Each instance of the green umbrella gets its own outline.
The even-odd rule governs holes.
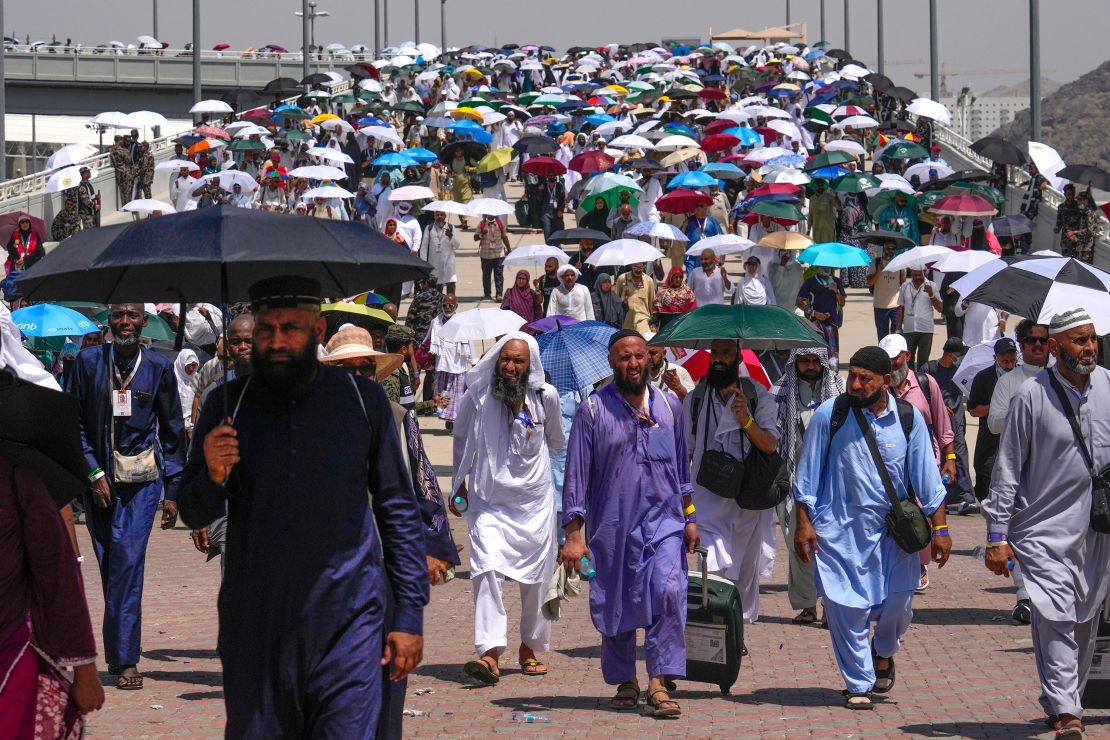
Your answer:
[[[883,152],[881,156],[886,158],[895,159],[911,159],[924,158],[928,156],[927,150],[919,144],[912,142],[902,141],[888,147]]]
[[[165,319],[158,315],[149,313],[146,313],[147,323],[142,332],[142,336],[153,341],[173,341],[176,337],[176,332]],[[105,326],[108,320],[108,309],[103,311],[92,318]]]
[[[919,207],[925,209],[929,209],[942,197],[944,197],[945,193],[939,190],[932,190],[924,193],[916,199]]]
[[[805,171],[810,171],[838,165],[856,161],[856,157],[849,153],[842,151],[835,150],[823,152],[811,158],[804,168]]]
[[[827,113],[819,108],[811,107],[805,109],[803,113],[806,119],[817,122],[830,126],[836,121]]]
[[[93,319],[99,314],[108,310],[106,304],[89,301],[57,301],[52,303],[75,310],[88,318]]]
[[[386,106],[393,110],[423,114],[425,110],[423,105],[414,101],[406,101],[390,106]]]
[[[283,129],[276,134],[275,138],[281,139],[298,140],[307,140],[311,138],[308,133],[300,130],[292,129]]]
[[[964,192],[968,192],[979,195],[997,205],[1005,204],[1006,198],[999,190],[992,187],[978,183],[971,183],[959,181],[945,189],[941,192],[941,196],[945,196]]]
[[[915,209],[919,208],[920,203],[918,198],[914,195],[908,194],[898,190],[887,189],[882,190],[869,200],[868,207],[868,211],[872,218],[877,219],[882,212],[884,210],[893,203],[895,195],[900,194],[906,197],[908,207]]]
[[[778,306],[759,306],[710,304],[696,309],[672,321],[648,343],[653,346],[674,346],[695,349],[710,349],[713,340],[732,340],[749,349],[779,351],[809,347],[825,347],[826,343],[822,336],[791,311]]]
[[[590,179],[582,191],[581,199],[582,207],[585,211],[593,210],[594,200],[598,197],[603,197],[609,208],[615,208],[620,202],[620,192],[626,191],[631,193],[630,201],[634,206],[638,204],[638,196],[644,192],[641,187],[631,178],[625,175],[607,173]]]
[[[354,104],[358,102],[358,98],[354,96],[349,94],[341,95],[332,98],[330,102],[337,104]]]
[[[754,204],[749,210],[749,212],[773,218],[797,222],[802,220],[803,216],[797,207],[787,202],[769,201],[764,200]]]
[[[865,173],[857,172],[847,174],[833,180],[831,188],[836,192],[855,193],[859,193],[873,188],[877,188],[881,186],[881,181],[874,177]]]
[[[229,151],[264,151],[268,148],[260,141],[248,139],[236,139],[229,147]]]

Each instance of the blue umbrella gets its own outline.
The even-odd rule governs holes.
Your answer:
[[[357,122],[359,126],[377,126],[381,127],[392,126],[389,123],[381,119],[374,117],[365,117],[358,120]]]
[[[827,242],[813,245],[804,250],[798,255],[797,260],[808,265],[836,268],[869,266],[873,260],[867,251],[847,244],[836,242]]]
[[[97,330],[97,325],[80,313],[72,309],[57,305],[44,303],[16,310],[11,315],[12,321],[26,337],[52,337],[81,336]]]
[[[374,159],[371,163],[374,166],[398,167],[411,166],[417,164],[416,159],[403,152],[387,152]]]
[[[825,56],[825,51],[818,49],[807,52],[803,56],[803,58],[808,61],[812,61],[819,58]]]
[[[719,184],[718,180],[710,174],[700,171],[690,171],[676,176],[669,181],[667,185],[667,189],[672,189],[680,187],[693,188],[707,187]]]
[[[733,164],[726,162],[711,162],[699,168],[699,171],[710,174],[718,178],[732,179],[730,176],[737,177],[744,177],[743,170]]]
[[[594,321],[585,321],[566,327],[560,324],[553,329],[538,336],[537,340],[541,353],[541,362],[551,382],[559,392],[569,392],[584,389],[613,374],[608,362],[608,338],[618,330],[605,323]]]
[[[797,154],[788,154],[776,157],[765,162],[764,166],[783,167],[803,167],[807,161],[805,157]]]
[[[724,130],[723,133],[737,137],[740,141],[740,145],[745,146],[760,146],[764,140],[760,134],[749,127],[738,126]]]
[[[617,119],[610,115],[602,113],[598,113],[589,116],[585,119],[587,124],[598,126],[605,123],[616,121]]]
[[[406,154],[419,163],[433,162],[437,161],[438,157],[435,153],[425,148],[411,148],[404,151],[404,154]]]
[[[579,320],[563,314],[556,314],[542,318],[525,325],[529,328],[537,332],[546,332],[554,330],[560,325],[564,328],[579,323]]]
[[[668,123],[663,130],[677,133],[688,136],[694,139],[698,139],[698,134],[691,129],[690,127],[683,124],[675,123]]]
[[[830,180],[830,181],[846,174],[848,174],[848,170],[842,168],[837,166],[830,166],[810,171],[806,173],[812,178],[820,178]]]

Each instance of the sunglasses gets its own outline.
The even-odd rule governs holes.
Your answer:
[[[1036,344],[1045,345],[1049,341],[1049,337],[1028,337],[1022,340],[1022,345],[1032,345]]]
[[[376,366],[372,362],[371,364],[361,365],[349,365],[341,364],[340,367],[354,375],[366,377],[372,377],[376,376]]]

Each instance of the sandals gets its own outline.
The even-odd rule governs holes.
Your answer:
[[[876,667],[874,668],[876,679],[873,689],[874,693],[883,694],[890,692],[894,688],[896,675],[895,668],[895,662],[893,657],[885,658],[888,662],[887,668],[881,670]],[[879,656],[872,643],[871,651],[873,661],[884,658]]]
[[[668,694],[666,687],[659,687],[649,691],[647,698],[647,705],[650,709],[649,715],[656,718],[675,718],[681,716],[682,712],[679,703],[668,696],[664,699],[656,700],[655,698],[659,693]]]
[[[808,625],[818,623],[818,617],[815,606],[804,609],[795,616],[791,621],[792,624],[797,625]]]
[[[492,668],[490,662],[484,658],[476,660],[472,660],[466,663],[464,667],[464,672],[469,676],[476,679],[486,685],[493,685],[498,683],[500,679],[500,674],[494,673],[493,669],[496,665],[495,663]]]
[[[1072,719],[1066,724],[1056,728],[1055,740],[1082,740],[1085,736],[1085,729],[1079,719]]]
[[[618,686],[615,696],[610,700],[610,707],[617,711],[629,711],[634,710],[638,707],[640,692],[638,684],[634,681],[626,681]]]
[[[845,702],[845,707],[850,710],[870,710],[874,709],[874,704],[872,700],[872,692],[850,692],[846,690],[841,693],[846,697]]]
[[[519,663],[522,675],[529,676],[542,676],[548,674],[548,667],[535,658],[530,658]]]
[[[136,674],[131,676],[126,676],[120,675],[116,683],[117,690],[141,690],[143,687],[144,677],[140,674]]]

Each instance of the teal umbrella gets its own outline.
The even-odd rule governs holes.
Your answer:
[[[806,164],[804,168],[807,172],[856,161],[856,157],[849,153],[837,150],[826,151],[812,157]]]
[[[56,337],[81,336],[97,330],[98,326],[79,312],[70,308],[48,303],[40,303],[11,312],[11,320],[23,335],[30,337]]]
[[[761,215],[780,220],[797,222],[802,220],[803,216],[797,207],[789,203],[776,201],[762,200],[753,205],[749,210],[750,213]]]
[[[689,312],[672,321],[647,344],[654,346],[673,346],[694,349],[710,349],[714,340],[737,341],[742,347],[754,350],[770,350],[777,351],[809,347],[824,347],[826,343],[822,336],[790,310],[777,306],[759,306],[710,304]]]
[[[928,152],[925,148],[918,144],[913,142],[900,142],[890,146],[883,151],[881,157],[893,159],[915,159],[928,157]]]
[[[807,265],[834,268],[842,268],[864,266],[870,265],[872,260],[868,252],[862,249],[847,244],[836,242],[827,242],[813,245],[804,250],[798,255],[797,260]]]
[[[861,172],[854,172],[837,178],[833,181],[831,187],[835,192],[858,193],[874,188],[881,188],[882,182],[875,177]]]

